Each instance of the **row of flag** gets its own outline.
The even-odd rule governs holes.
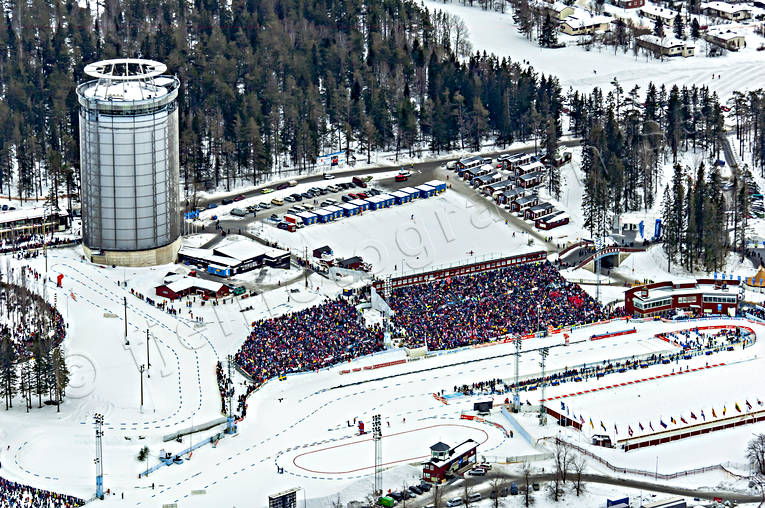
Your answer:
[[[575,413],[570,413],[570,408],[567,407],[565,403],[561,401],[561,411],[565,411],[567,416],[583,425],[587,422],[581,412],[578,418]],[[690,411],[689,419],[693,420],[699,420],[706,421],[706,416],[703,409],[697,415],[694,411]],[[687,425],[689,422],[682,414],[678,420],[672,416],[669,417],[669,423],[676,425],[680,422]],[[669,425],[660,416],[659,424],[663,429],[667,429]],[[735,402],[734,407],[738,413],[742,413],[743,409],[739,403]],[[600,419],[599,426],[604,432],[608,432],[606,425]],[[745,400],[745,405],[748,411],[753,409],[753,405],[747,400]],[[628,424],[627,433],[631,438],[634,433],[632,427]],[[643,426],[642,422],[638,422],[638,429],[643,433],[646,427]],[[721,415],[723,416],[727,415],[727,406],[724,404]],[[649,419],[648,428],[652,431],[656,432],[651,421]],[[589,424],[594,431],[595,425],[593,419],[589,418]],[[712,407],[712,418],[718,418],[716,410]],[[755,401],[759,407],[765,405],[759,398]],[[618,436],[618,426],[614,423],[614,431]]]

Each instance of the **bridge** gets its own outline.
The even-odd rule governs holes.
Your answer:
[[[634,247],[609,246],[591,254],[582,260],[579,264],[575,266],[575,269],[584,268],[591,271],[595,271],[595,262],[599,260],[608,259],[610,262],[610,266],[618,266],[630,254],[636,252],[641,252],[646,249]]]

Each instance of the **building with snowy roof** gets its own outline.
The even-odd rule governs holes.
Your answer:
[[[63,231],[69,226],[69,216],[67,212],[63,210],[52,210],[41,207],[34,208],[23,208],[15,210],[0,212],[0,239],[10,241],[26,236],[34,234],[42,234]]]
[[[710,2],[701,3],[700,7],[703,13],[707,15],[729,20],[735,20],[737,21],[751,18],[751,8],[744,4],[733,4],[721,1],[712,1]]]
[[[560,23],[560,31],[566,34],[576,36],[609,31],[612,18],[606,16],[598,15],[593,16],[583,11],[577,11],[576,14],[569,16]]]
[[[685,41],[672,36],[658,37],[654,35],[645,34],[637,37],[637,43],[639,47],[643,48],[657,56],[666,56],[671,57],[675,56],[690,57],[695,55],[695,45],[690,41]]]
[[[718,46],[731,51],[737,51],[746,46],[746,42],[744,34],[733,29],[720,29],[710,28],[704,36],[707,41]]]

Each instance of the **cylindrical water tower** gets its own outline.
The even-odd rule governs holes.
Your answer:
[[[174,262],[180,243],[178,112],[176,103],[179,81],[176,77],[165,75],[166,65],[155,61],[138,59],[113,59],[90,64],[83,71],[95,79],[79,85],[77,91],[80,108],[81,197],[83,225],[83,250],[92,262],[125,266],[148,266]]]

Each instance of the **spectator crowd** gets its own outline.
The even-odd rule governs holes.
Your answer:
[[[397,333],[404,337],[406,345],[415,347],[427,344],[429,350],[448,349],[487,341],[507,334],[522,335],[545,329],[549,326],[556,328],[603,320],[606,316],[601,306],[576,284],[566,281],[549,262],[502,268],[467,276],[447,278],[424,284],[396,288],[388,302],[394,313],[393,324]]]
[[[379,327],[370,328],[365,325],[362,317],[352,302],[339,298],[310,308],[253,323],[252,331],[235,356],[236,364],[252,378],[257,386],[273,377],[295,372],[315,370],[378,351],[383,348],[383,336]]]
[[[84,506],[85,500],[76,497],[52,492],[13,482],[0,477],[0,508],[66,508]]]

